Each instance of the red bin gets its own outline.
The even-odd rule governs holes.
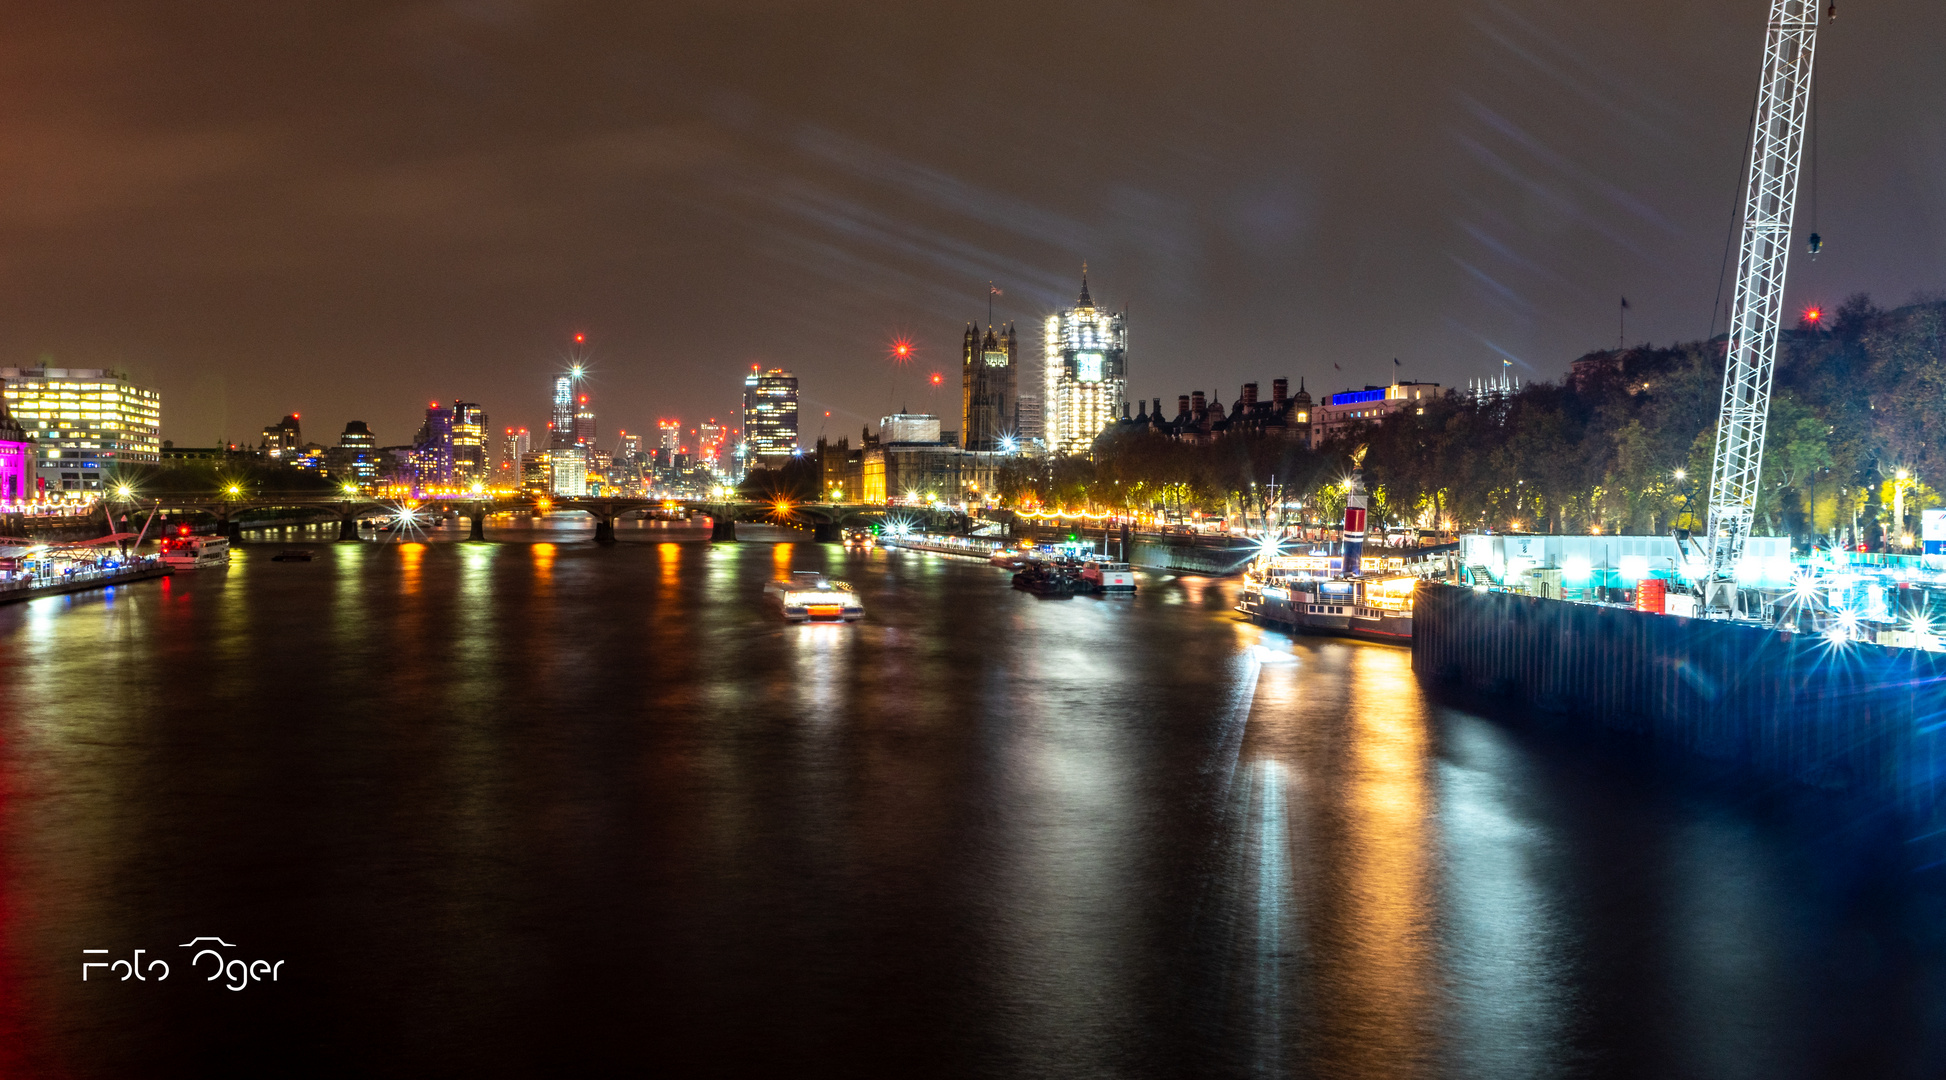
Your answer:
[[[1658,578],[1646,578],[1638,581],[1635,592],[1635,608],[1639,611],[1661,614],[1665,612],[1666,580]]]

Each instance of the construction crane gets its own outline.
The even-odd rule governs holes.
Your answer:
[[[1737,282],[1732,305],[1721,409],[1711,477],[1708,529],[1709,572],[1704,589],[1705,611],[1720,615],[1736,613],[1734,572],[1754,520],[1782,309],[1800,164],[1806,131],[1819,12],[1817,0],[1772,0],[1747,176]]]

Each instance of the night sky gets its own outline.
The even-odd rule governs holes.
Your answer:
[[[186,446],[243,438],[296,409],[310,439],[331,443],[347,418],[367,419],[385,443],[409,441],[427,400],[479,400],[496,426],[544,424],[548,381],[585,331],[604,442],[666,416],[732,418],[749,364],[791,367],[804,382],[804,436],[851,434],[895,404],[956,411],[958,335],[999,285],[998,317],[1032,321],[1073,297],[1085,259],[1096,299],[1129,310],[1132,397],[1210,390],[1227,404],[1242,381],[1303,376],[1314,393],[1402,375],[1452,384],[1496,373],[1505,355],[1525,378],[1558,378],[1577,354],[1616,343],[1617,297],[1628,295],[1630,342],[1696,339],[1708,333],[1759,62],[1767,0],[1602,4],[1531,0],[908,4],[742,0],[376,4],[253,2],[9,5],[0,26],[0,362],[122,367],[164,391],[164,436]],[[1818,261],[1793,260],[1792,306],[1867,290],[1884,304],[1946,287],[1946,13],[1939,0],[1845,0],[1818,49]],[[922,355],[899,388],[885,346],[909,334]],[[945,371],[950,389],[933,398],[924,378]],[[1797,233],[1810,231],[1808,171]]]

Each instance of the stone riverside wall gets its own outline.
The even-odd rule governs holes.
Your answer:
[[[1659,744],[1746,767],[1757,774],[1859,793],[1889,801],[1916,820],[1938,819],[1946,780],[1946,654],[1854,643],[1835,645],[1818,636],[1785,633],[1753,626],[1659,615],[1422,582],[1415,597],[1413,667],[1420,675],[1586,722],[1645,735]]]

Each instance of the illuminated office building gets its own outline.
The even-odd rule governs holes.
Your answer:
[[[664,456],[671,460],[681,450],[681,421],[677,419],[664,419],[658,421],[658,449],[666,452]]]
[[[36,494],[33,473],[33,445],[25,431],[9,413],[4,401],[0,399],[0,506],[30,501]]]
[[[499,471],[503,480],[512,481],[519,481],[522,460],[532,449],[532,440],[530,431],[523,427],[510,427],[505,430],[502,438]]]
[[[1048,450],[1060,454],[1087,455],[1101,431],[1121,416],[1126,388],[1126,314],[1098,310],[1088,293],[1085,271],[1077,306],[1050,316],[1045,324],[1045,396],[1040,405]]]
[[[100,491],[102,472],[124,462],[160,462],[159,391],[131,384],[123,374],[106,369],[0,367],[0,398],[34,447],[36,475],[50,493]]]
[[[1017,444],[1018,428],[1017,341],[1014,326],[1008,325],[1002,334],[990,326],[982,338],[977,326],[969,325],[963,339],[961,446],[967,450],[988,451],[1011,449]]]
[[[728,434],[728,428],[712,418],[698,426],[698,458],[714,462],[719,459]]]
[[[553,383],[552,412],[549,430],[549,449],[575,445],[575,395],[574,390],[575,372],[558,374]]]
[[[441,407],[437,401],[431,403],[426,412],[426,418],[414,441],[410,451],[410,469],[416,483],[422,487],[446,486],[454,481],[453,434],[453,410]]]
[[[376,483],[379,465],[379,455],[375,435],[364,421],[353,420],[347,423],[340,437],[337,447],[326,456],[332,476],[366,487]]]
[[[570,447],[550,451],[547,456],[549,482],[548,489],[555,496],[579,497],[587,495],[587,451],[581,447]]]
[[[572,444],[584,448],[587,454],[593,455],[597,446],[597,434],[596,415],[587,397],[584,393],[578,398],[576,410],[573,417]]]
[[[642,453],[642,436],[638,434],[632,434],[624,431],[620,436],[616,457],[617,464],[635,465],[639,463]]]
[[[798,433],[798,379],[786,371],[777,368],[761,372],[753,365],[751,374],[746,377],[744,395],[744,430],[750,466],[754,468],[777,468],[799,452]]]
[[[451,406],[453,481],[462,485],[488,479],[489,467],[488,436],[489,427],[487,415],[479,404],[456,401]]]
[[[263,430],[259,450],[270,461],[289,462],[295,457],[303,445],[299,415],[294,413],[285,416],[278,424],[267,426]]]

